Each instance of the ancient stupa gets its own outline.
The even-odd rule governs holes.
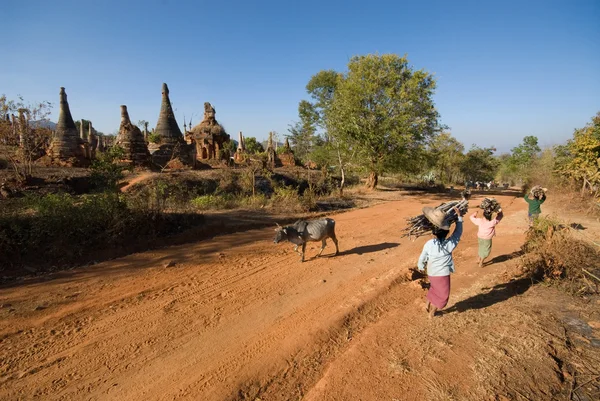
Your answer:
[[[131,123],[126,104],[121,106],[121,122],[118,135],[115,144],[123,149],[125,153],[123,161],[137,165],[143,165],[148,163],[150,156],[143,134],[139,128]]]
[[[240,130],[239,135],[238,144],[236,152],[234,156],[234,160],[237,162],[243,162],[246,158],[247,154],[246,153],[246,149],[243,135],[241,131]]]
[[[60,87],[60,97],[59,116],[55,131],[48,150],[48,154],[52,161],[71,164],[78,164],[85,159],[84,150],[82,145],[82,141],[80,137],[70,111],[64,87]]]
[[[283,166],[294,166],[296,165],[295,158],[294,154],[289,143],[289,139],[287,137],[286,139],[283,148],[282,152],[276,155],[277,161]]]
[[[267,166],[272,169],[272,168],[276,167],[276,153],[275,149],[273,145],[273,133],[269,131],[269,135],[266,152],[267,156]]]
[[[204,105],[204,120],[190,130],[196,147],[196,160],[219,160],[221,157],[221,151],[223,149],[223,145],[230,140],[230,136],[226,133],[224,129],[217,121],[215,117],[216,111],[208,101]]]
[[[152,157],[152,161],[161,167],[165,167],[176,159],[180,162],[176,164],[191,164],[190,150],[176,121],[169,97],[169,90],[167,84],[163,82],[162,91],[162,99],[161,108],[156,128],[154,132],[160,137],[157,143],[150,143],[148,147]]]

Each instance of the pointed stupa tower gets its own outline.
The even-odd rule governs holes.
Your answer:
[[[174,115],[169,97],[169,90],[167,84],[163,82],[162,89],[162,99],[161,108],[155,132],[160,135],[160,144],[168,143],[171,144],[181,143],[183,140],[183,136]]]
[[[162,91],[162,99],[161,108],[156,128],[154,132],[159,135],[159,139],[157,143],[150,143],[148,147],[152,157],[152,162],[162,167],[171,166],[193,165],[192,151],[189,145],[185,141],[182,133],[176,121],[169,97],[169,90],[167,84],[163,82]]]
[[[245,152],[246,148],[245,147],[244,137],[243,136],[242,131],[239,132],[239,137],[237,151],[240,152]]]
[[[79,160],[84,159],[82,142],[71,114],[64,87],[60,87],[60,99],[58,123],[48,151],[49,156],[55,161],[75,163]]]
[[[295,166],[296,164],[295,157],[290,145],[288,138],[286,136],[285,142],[283,147],[283,151],[279,152],[276,156],[276,163],[285,166]]]
[[[121,147],[125,153],[123,161],[137,165],[143,165],[148,163],[150,155],[145,141],[144,136],[139,128],[131,123],[126,104],[121,106],[121,122],[119,131],[115,145]]]
[[[266,152],[267,154],[267,167],[272,168],[276,167],[276,153],[273,144],[273,133],[269,131],[269,135]]]

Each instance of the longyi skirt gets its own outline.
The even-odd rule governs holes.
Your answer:
[[[449,299],[450,287],[450,275],[446,276],[429,276],[430,287],[427,296],[427,298],[431,304],[440,309],[444,308],[447,304]]]
[[[478,238],[478,256],[483,259],[487,258],[490,255],[492,246],[492,239],[486,239]]]

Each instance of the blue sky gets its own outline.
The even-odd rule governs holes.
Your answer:
[[[372,53],[406,54],[414,67],[434,73],[438,84],[435,100],[443,123],[449,126],[453,135],[468,147],[474,143],[506,151],[520,143],[525,135],[536,135],[543,146],[561,143],[571,136],[574,128],[583,127],[600,108],[600,0],[545,1],[297,1],[111,1],[9,1],[2,6],[4,37],[0,59],[0,92],[13,99],[18,93],[30,101],[50,100],[57,108],[59,88],[65,86],[74,119],[90,119],[98,130],[112,134],[118,127],[120,119],[119,105],[127,104],[132,120],[147,119],[153,128],[159,115],[161,84],[167,82],[180,127],[191,115],[194,125],[201,120],[204,101],[213,103],[217,118],[235,139],[239,131],[264,140],[272,129],[285,136],[288,126],[297,119],[297,102],[308,97],[304,87],[312,75],[325,68],[344,71],[351,56]]]

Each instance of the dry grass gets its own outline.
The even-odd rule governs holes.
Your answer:
[[[569,227],[549,218],[540,218],[528,233],[527,241],[523,248],[526,253],[523,259],[523,268],[529,276],[538,280],[544,280],[558,285],[572,294],[581,295],[598,294],[600,289],[600,267],[597,262],[600,258],[600,252],[590,243],[574,238]]]

